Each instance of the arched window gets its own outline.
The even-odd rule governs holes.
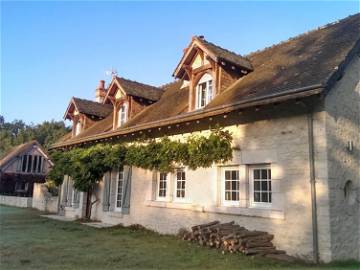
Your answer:
[[[196,87],[196,109],[199,109],[204,107],[205,106],[212,100],[213,96],[213,82],[212,77],[210,74],[206,73],[201,78],[198,83]]]
[[[127,104],[125,103],[121,105],[119,109],[117,117],[118,119],[117,118],[118,123],[118,127],[120,127],[124,125],[127,120]]]

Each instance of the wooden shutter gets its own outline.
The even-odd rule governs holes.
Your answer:
[[[117,171],[113,170],[110,174],[110,186],[109,203],[109,211],[113,211],[115,210],[116,198],[117,179],[118,175]]]
[[[130,203],[131,187],[132,169],[132,167],[126,166],[124,166],[124,188],[123,192],[122,209],[122,213],[125,214],[129,214],[130,210]]]
[[[23,160],[23,156],[19,157],[17,159],[17,166],[16,171],[19,172],[21,171],[21,168]]]
[[[104,175],[103,179],[104,183],[103,198],[103,211],[109,211],[110,205],[110,201],[109,199],[111,182],[110,176],[111,178],[111,172],[106,172]]]

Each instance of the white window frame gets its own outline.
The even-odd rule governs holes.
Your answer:
[[[227,206],[240,206],[241,196],[241,183],[240,170],[240,166],[230,166],[228,167],[222,167],[221,170],[221,201],[222,205]],[[237,171],[238,181],[238,191],[237,189],[238,195],[238,200],[226,200],[226,190],[227,192],[226,185],[226,181],[227,183],[225,176],[226,171]],[[231,189],[227,191],[230,191],[231,193],[232,189]]]
[[[259,208],[271,208],[273,203],[273,185],[271,175],[269,181],[271,186],[270,190],[271,198],[271,202],[258,202],[254,201],[254,170],[260,169],[269,170],[271,174],[271,165],[267,164],[263,164],[261,165],[253,165],[249,166],[248,170],[249,180],[249,195],[250,207]],[[268,184],[268,188],[269,190],[269,186]]]
[[[214,89],[213,80],[212,76],[208,73],[205,73],[198,82],[196,86],[196,109],[200,109],[204,107],[213,99],[214,93]],[[202,96],[203,92],[203,89],[200,87],[205,84],[205,91],[204,93],[205,97]],[[205,103],[203,106],[201,103],[203,99],[205,99]]]
[[[76,123],[75,128],[75,136],[79,135],[81,133],[82,129],[82,124],[80,120],[79,119]]]
[[[175,171],[173,178],[174,184],[174,190],[173,201],[177,202],[181,202],[187,200],[187,178],[186,173],[187,175],[185,168],[177,168]],[[184,190],[184,197],[177,197],[177,193],[178,189],[177,186],[178,182],[177,175],[178,172],[182,172],[185,173],[185,178],[184,180],[180,180],[180,182],[185,182],[185,186],[183,189],[181,186],[180,191]]]
[[[170,182],[170,173],[160,172],[159,172],[157,176],[157,183],[156,196],[156,200],[161,201],[167,201],[169,197],[170,193],[169,195],[170,188],[169,190]],[[164,196],[160,196],[160,193],[159,195],[161,189],[160,186],[161,181],[165,182],[165,188],[161,188],[166,191],[165,192],[166,195]],[[160,178],[162,174],[166,175],[166,177],[165,181]]]
[[[115,205],[114,209],[115,211],[120,212],[122,211],[124,191],[124,170],[123,168],[119,168],[116,175],[116,184],[115,201]],[[122,176],[122,184],[121,193],[120,206],[118,206],[118,202],[119,202],[118,198],[119,194],[119,188],[120,176]]]
[[[126,122],[127,120],[128,108],[127,103],[123,103],[120,107],[117,113],[117,126],[119,127],[123,126]]]

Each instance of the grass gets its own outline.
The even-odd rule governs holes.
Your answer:
[[[309,269],[359,269],[360,264],[355,262],[345,262],[314,266],[301,263],[290,264],[262,258],[247,257],[239,254],[229,254],[223,255],[217,250],[200,247],[194,244],[179,240],[175,236],[162,235],[146,230],[136,230],[120,227],[101,229],[92,228],[75,222],[62,222],[40,217],[41,212],[34,210],[0,206],[0,268],[8,270],[15,269],[84,269],[88,270],[95,269],[224,269]]]

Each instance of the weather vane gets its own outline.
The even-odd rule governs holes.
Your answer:
[[[104,73],[108,76],[114,77],[117,76],[118,73],[116,69],[112,68],[110,69],[112,70],[108,70]]]

